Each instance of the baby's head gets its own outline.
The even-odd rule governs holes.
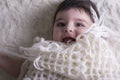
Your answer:
[[[94,22],[94,20],[92,16],[93,16],[91,12],[91,7],[93,8],[96,13],[99,19],[99,15],[96,7],[90,0],[65,0],[58,6],[58,10],[57,8],[54,18],[53,25],[54,26],[53,29],[53,40],[62,42],[67,43],[69,43],[74,42],[77,36],[85,32]]]

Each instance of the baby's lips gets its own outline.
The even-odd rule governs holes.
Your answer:
[[[76,39],[71,37],[66,37],[62,39],[62,42],[68,44],[76,41]]]

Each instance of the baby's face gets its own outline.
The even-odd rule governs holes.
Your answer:
[[[57,16],[56,14],[55,24],[54,22],[53,36],[53,40],[62,42],[67,43],[69,43],[74,42],[77,36],[85,32],[93,23],[93,22],[89,15],[82,9],[71,8],[71,9],[66,10],[58,12]]]

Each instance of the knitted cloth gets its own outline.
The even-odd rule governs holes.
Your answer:
[[[105,26],[101,26],[98,30],[97,27],[92,30],[89,32],[79,36],[76,38],[76,42],[68,45],[63,44],[63,43],[53,41],[49,41],[42,39],[44,38],[38,39],[37,39],[38,41],[33,46],[29,48],[25,48],[21,47],[21,50],[24,51],[22,55],[24,55],[25,58],[33,62],[34,63],[30,65],[28,71],[23,79],[24,80],[119,80],[120,78],[120,65],[117,60],[113,51],[112,50],[110,45],[106,39],[105,36],[107,36],[106,32],[101,29],[99,29],[104,27]]]

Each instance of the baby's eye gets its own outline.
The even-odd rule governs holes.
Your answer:
[[[65,25],[65,23],[61,22],[57,23],[57,26],[60,27],[64,27]]]
[[[76,23],[75,26],[78,27],[84,27],[84,25],[80,23]]]

